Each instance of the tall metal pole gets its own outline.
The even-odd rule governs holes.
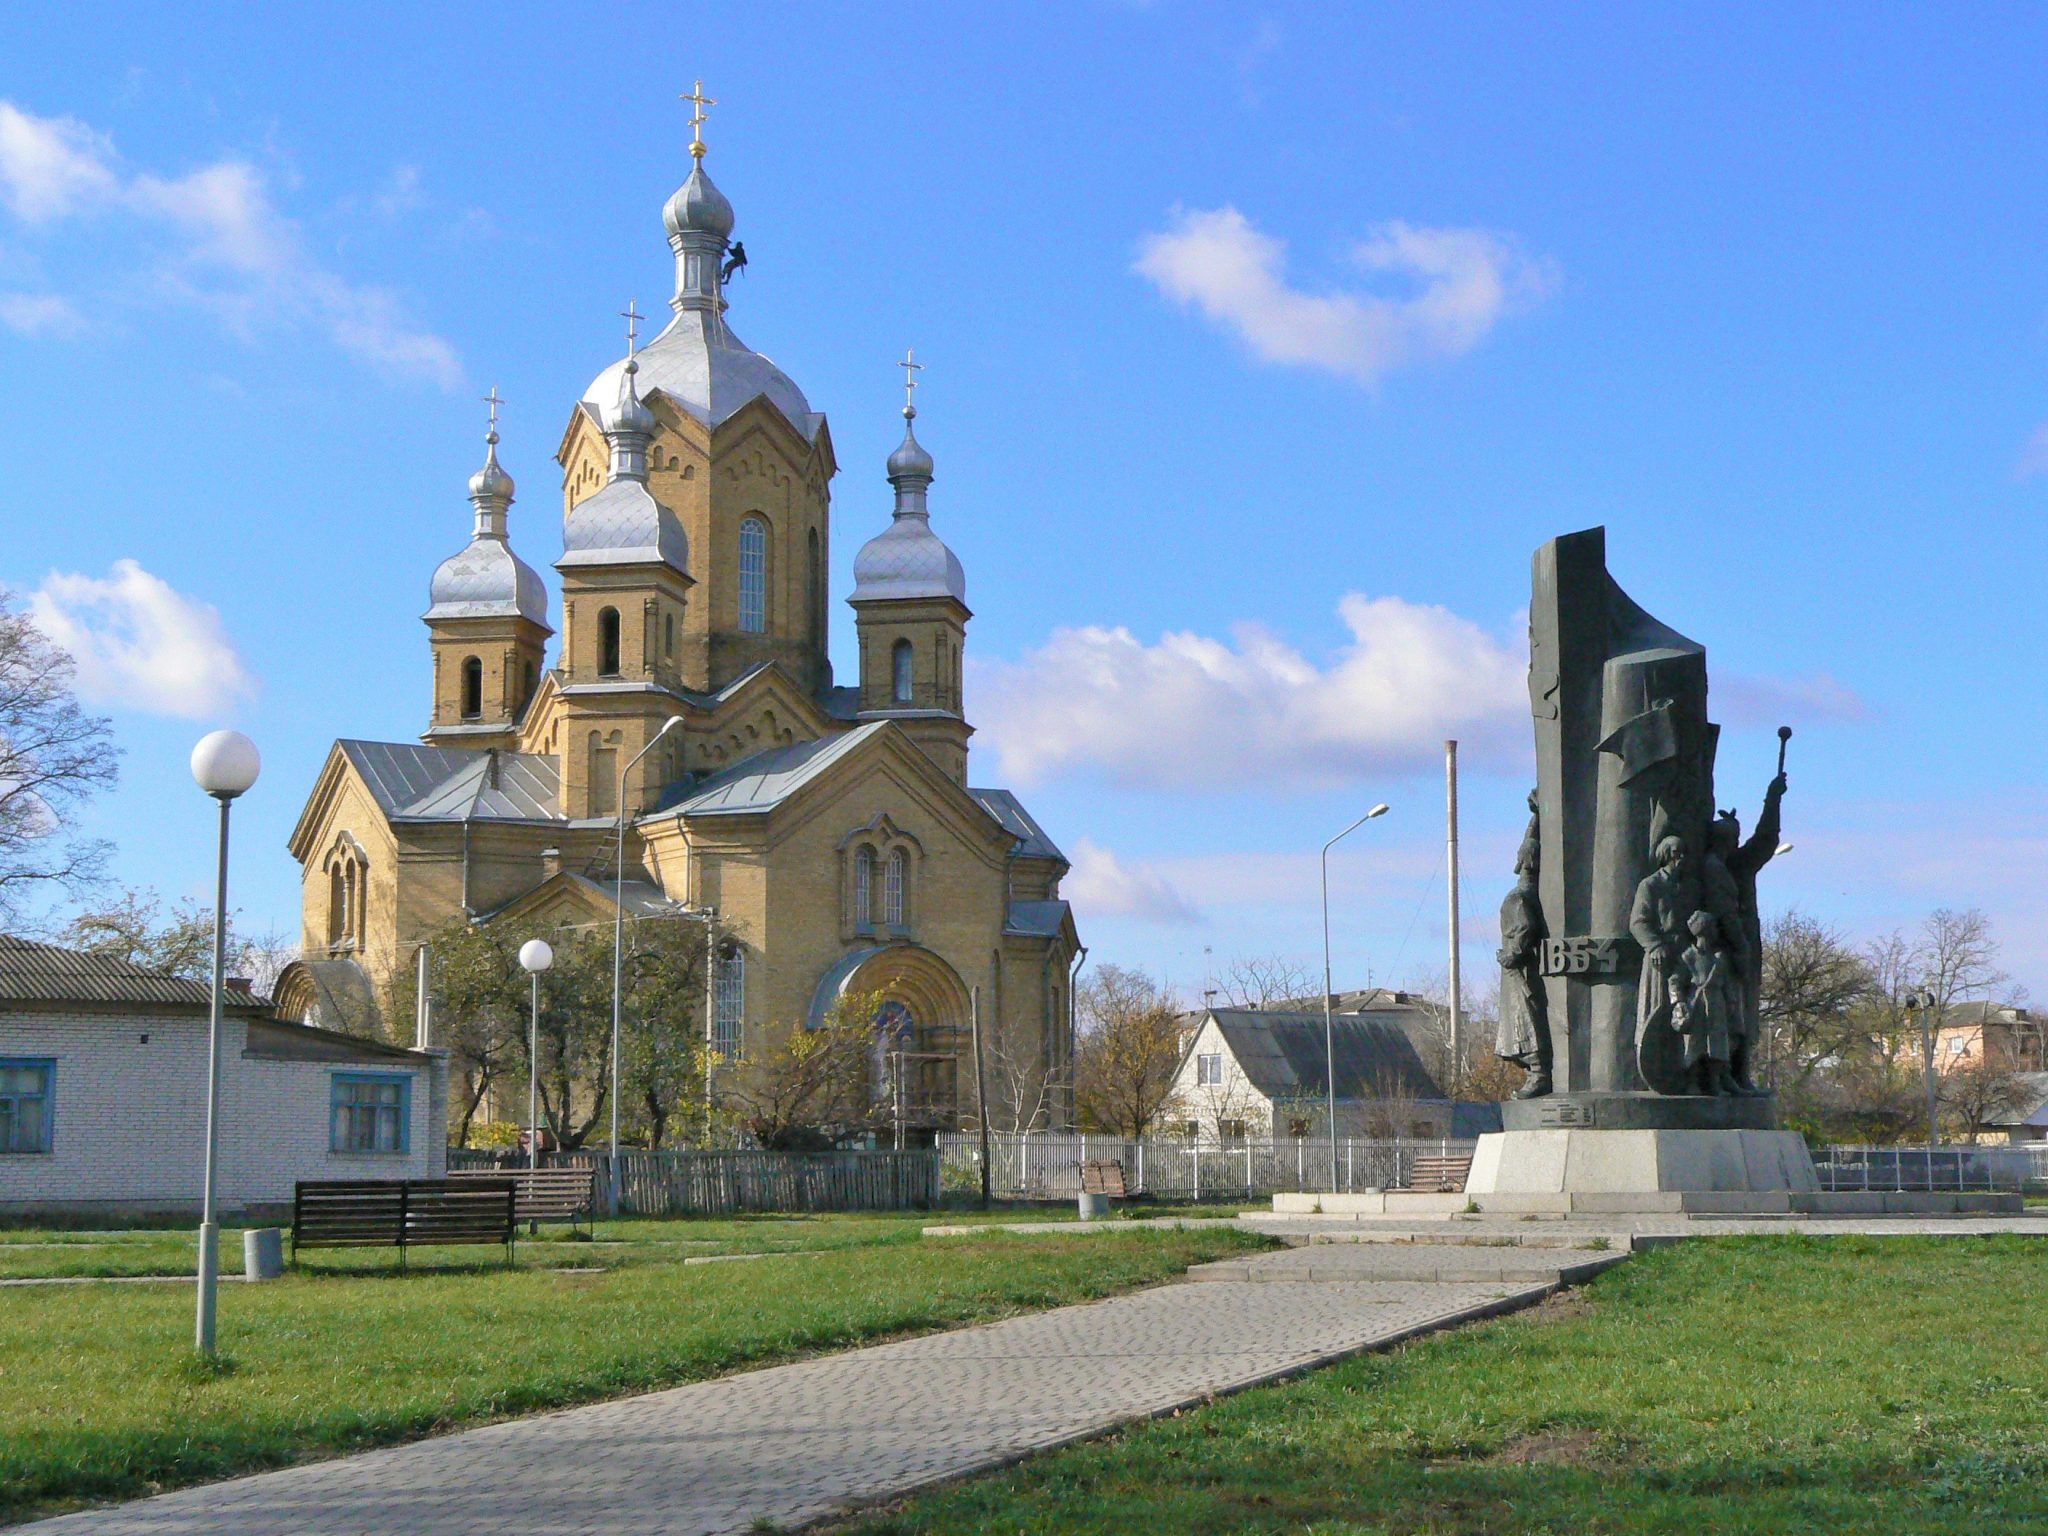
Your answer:
[[[532,1172],[538,1168],[539,1131],[537,1085],[539,994],[539,971],[530,972],[531,993],[529,1059],[529,1167]]]
[[[609,1208],[614,1217],[618,1212],[621,1194],[620,1153],[620,1062],[623,956],[623,888],[625,829],[626,825],[625,788],[629,772],[681,721],[680,715],[667,720],[641,750],[625,763],[618,774],[616,808],[614,973],[613,978],[610,1059],[610,1103]]]
[[[1321,857],[1321,881],[1324,975],[1323,1000],[1326,1053],[1326,1112],[1330,1157],[1330,1193],[1337,1193],[1337,1124],[1335,1114],[1335,1081],[1331,951],[1327,862],[1330,843],[1325,843]]]
[[[224,1005],[230,796],[219,796],[219,820],[208,1060],[208,1088],[195,1340],[199,1354],[209,1357],[215,1354],[218,1269],[217,1154],[221,1039]]]
[[[708,1150],[712,1134],[713,1118],[712,1096],[715,1048],[716,995],[718,960],[715,927],[715,912],[705,917],[706,945],[705,972],[706,1004],[705,1008],[704,1143]]]
[[[985,1210],[989,1207],[991,1194],[990,1131],[988,1110],[985,1093],[985,1082],[980,1005],[980,989],[978,985],[970,990],[970,1017],[973,1041],[975,1078],[979,1122],[981,1207]]]
[[[1935,1042],[1933,1024],[1935,997],[1931,991],[1920,993],[1918,997],[1923,1045],[1923,1062],[1927,1117],[1928,1145],[1930,1149],[1938,1143],[1938,1084],[1935,1063]]]
[[[1462,1045],[1462,1015],[1459,870],[1457,741],[1447,739],[1446,744],[1449,976],[1449,1011],[1450,1061],[1449,1080],[1444,1086],[1454,1100],[1461,1095],[1464,1064]]]

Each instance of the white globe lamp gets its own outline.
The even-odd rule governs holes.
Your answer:
[[[191,773],[201,789],[224,802],[236,798],[253,786],[260,773],[260,755],[256,746],[247,736],[232,730],[218,730],[202,738],[194,748],[190,760]]]

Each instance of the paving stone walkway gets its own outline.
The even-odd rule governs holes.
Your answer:
[[[20,1529],[46,1536],[436,1536],[721,1533],[793,1526],[968,1473],[1377,1346],[1539,1300],[1555,1282],[1530,1269],[1457,1283],[1412,1278],[1405,1263],[1380,1272],[1363,1256],[1327,1283],[1268,1284],[1246,1278],[1170,1285],[1112,1299],[879,1346],[67,1516]]]

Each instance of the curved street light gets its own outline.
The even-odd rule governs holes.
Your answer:
[[[218,1268],[218,1229],[216,1205],[220,1051],[223,1014],[230,804],[255,784],[260,772],[260,754],[251,739],[233,730],[219,730],[202,737],[191,753],[190,768],[197,785],[219,803],[219,814],[208,1059],[208,1080],[201,1224],[199,1242],[195,1344],[200,1355],[210,1357],[215,1353]]]
[[[1328,855],[1333,846],[1368,821],[1385,815],[1390,807],[1380,802],[1324,844],[1321,853],[1321,869],[1324,969],[1323,1008],[1325,1019],[1326,1069],[1326,1106],[1330,1159],[1330,1193],[1337,1193],[1337,1144],[1334,1051],[1328,870]]]

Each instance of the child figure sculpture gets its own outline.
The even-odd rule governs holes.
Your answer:
[[[1685,926],[1693,939],[1668,977],[1673,1026],[1684,1040],[1684,1065],[1698,1093],[1713,1095],[1739,1094],[1730,1066],[1733,1032],[1740,1027],[1742,1004],[1741,979],[1711,912],[1701,910],[1693,912]]]

